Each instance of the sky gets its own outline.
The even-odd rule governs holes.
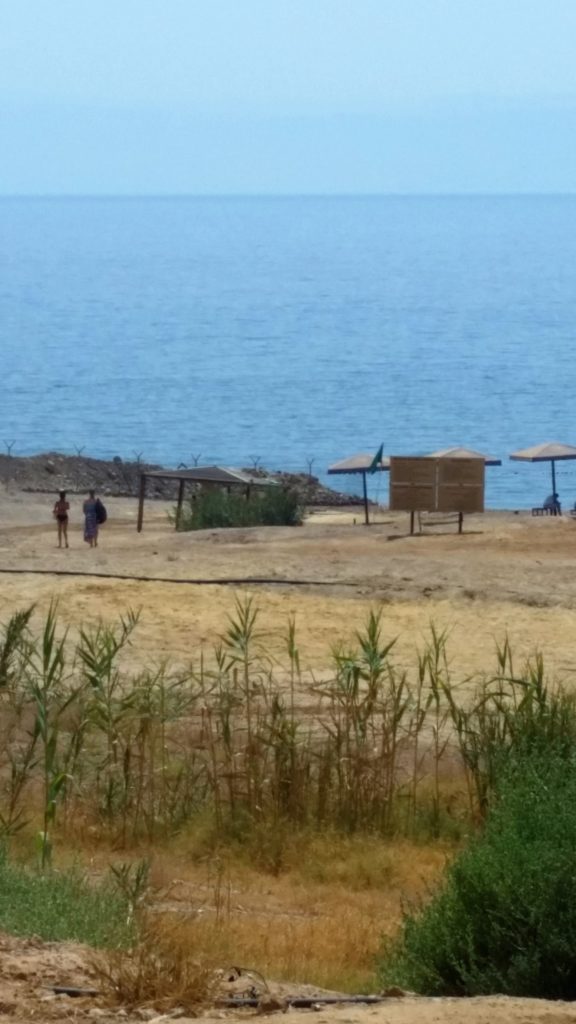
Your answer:
[[[0,0],[0,194],[267,194],[576,192],[576,0]]]

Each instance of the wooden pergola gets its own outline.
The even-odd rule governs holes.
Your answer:
[[[233,488],[243,488],[248,500],[252,487],[258,487],[277,486],[276,481],[251,475],[237,469],[215,466],[205,466],[188,469],[168,470],[153,470],[142,472],[140,476],[137,527],[138,532],[142,532],[144,517],[144,507],[146,495],[146,487],[148,480],[157,479],[178,482],[177,506],[176,511],[175,528],[178,529],[184,496],[186,484],[208,484],[224,488],[229,492]]]
[[[361,475],[363,487],[363,500],[365,520],[366,525],[370,525],[367,485],[367,474],[372,471],[372,467],[374,463],[374,455],[366,453],[359,453],[333,464],[329,467],[327,472],[331,475]],[[384,456],[376,465],[374,471],[389,471],[390,465],[390,459]]]

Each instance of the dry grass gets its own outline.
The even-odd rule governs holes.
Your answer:
[[[185,665],[216,642],[227,615],[233,614],[235,601],[249,591],[208,586],[191,589],[174,584],[151,584],[61,579],[57,591],[61,616],[71,628],[70,639],[75,640],[80,627],[100,620],[114,621],[129,607],[142,609],[140,639],[125,661],[128,666],[138,671],[167,657],[174,664]],[[429,623],[432,619],[440,630],[449,629],[453,672],[464,676],[482,671],[492,666],[495,643],[508,635],[515,651],[533,652],[536,641],[553,673],[563,675],[573,669],[574,661],[571,634],[574,613],[570,607],[536,607],[499,600],[476,601],[407,599],[384,605],[387,636],[399,638],[395,652],[399,666],[407,667],[412,663],[414,647],[422,644]],[[329,649],[335,638],[348,637],[363,625],[370,609],[379,602],[379,596],[361,597],[352,588],[344,595],[319,592],[258,591],[261,627],[267,634],[270,653],[280,657],[283,650],[282,630],[288,615],[296,615],[300,649],[307,666],[319,672],[329,669]],[[40,625],[56,590],[53,578],[21,577],[3,578],[0,599],[0,620],[4,620],[17,608],[36,602],[35,624]]]
[[[238,603],[214,651],[211,668],[203,661],[183,675],[169,667],[135,676],[123,672],[118,660],[137,643],[137,617],[129,612],[115,625],[82,630],[74,653],[66,650],[66,636],[51,605],[40,637],[29,628],[30,612],[13,616],[0,632],[0,668],[2,672],[3,740],[0,761],[0,823],[3,837],[10,841],[41,810],[42,866],[50,862],[54,827],[90,823],[109,841],[125,847],[146,837],[152,842],[191,828],[208,851],[238,842],[257,865],[274,875],[290,867],[294,836],[319,835],[331,829],[341,833],[418,838],[457,837],[482,813],[490,789],[492,748],[515,742],[514,714],[522,708],[526,722],[569,711],[570,699],[559,690],[548,691],[543,661],[538,658],[515,673],[508,643],[497,654],[494,677],[461,683],[452,677],[444,634],[431,626],[426,648],[415,653],[411,674],[398,668],[381,613],[371,612],[362,630],[332,652],[332,675],[319,681],[303,667],[293,619],[286,624],[283,665],[271,657],[254,602]]]
[[[147,920],[143,948],[135,958],[115,954],[103,963],[109,974],[108,987],[130,1005],[147,1001],[162,1008],[168,1007],[169,993],[164,993],[158,975],[162,956],[172,956],[177,973],[173,991],[181,993],[190,970],[190,995],[200,991],[210,970],[238,965],[256,970],[269,980],[308,983],[339,991],[373,991],[375,986],[375,960],[384,934],[393,935],[400,924],[403,904],[423,898],[438,880],[450,851],[441,844],[418,845],[405,842],[385,843],[360,836],[350,839],[330,835],[293,844],[290,867],[278,878],[256,871],[235,851],[223,851],[220,857],[201,863],[191,862],[183,836],[162,851],[132,850],[133,857],[151,854],[152,911]],[[104,872],[109,856],[100,851],[92,856],[92,868]],[[182,996],[169,1005],[184,1005]]]
[[[93,965],[109,1000],[128,1008],[148,1006],[162,1012],[178,1007],[194,1012],[213,999],[217,984],[215,966],[199,936],[183,923],[169,918],[156,917],[146,921],[142,927],[138,943],[133,950],[114,950],[94,956]]]
[[[574,664],[571,637],[575,535],[573,524],[563,517],[554,522],[494,513],[465,520],[472,533],[406,538],[406,515],[387,517],[388,525],[368,530],[337,524],[342,514],[314,515],[309,526],[296,530],[206,531],[194,537],[174,533],[166,518],[167,506],[150,502],[144,533],[135,534],[136,501],[119,499],[108,502],[110,517],[98,551],[89,553],[80,537],[78,517],[73,518],[72,547],[67,553],[56,551],[50,497],[29,495],[0,496],[0,550],[2,567],[90,571],[180,577],[257,577],[334,580],[347,586],[316,590],[261,588],[263,629],[278,635],[289,613],[297,616],[300,648],[308,666],[318,669],[326,668],[328,647],[336,636],[345,636],[361,626],[370,607],[384,598],[388,634],[402,636],[395,651],[400,665],[408,665],[430,618],[441,628],[450,627],[454,671],[465,675],[491,665],[493,644],[507,632],[515,649],[530,652],[536,639],[552,671],[562,674]],[[36,601],[39,620],[57,592],[63,614],[72,631],[101,617],[113,620],[128,607],[142,607],[142,638],[132,653],[137,668],[166,656],[183,663],[214,641],[237,596],[232,589],[104,580],[64,579],[24,575],[2,577],[0,618],[5,618],[15,609]]]
[[[314,984],[330,989],[349,991],[369,991],[375,989],[374,962],[384,934],[394,934],[400,923],[403,900],[417,900],[437,879],[447,856],[440,848],[358,841],[347,843],[335,839],[331,848],[328,839],[303,852],[302,863],[277,881],[246,873],[242,883],[231,867],[228,877],[230,889],[220,913],[220,928],[214,929],[209,910],[204,913],[203,941],[214,942],[224,961],[255,967],[268,978]],[[311,882],[310,875],[322,876],[326,881]]]
[[[138,873],[129,867],[131,847],[155,852],[152,881],[158,891],[153,915],[148,917],[134,952],[115,954],[102,967],[115,998],[131,1005],[194,1006],[208,996],[214,965],[244,964],[278,980],[294,978],[336,989],[372,988],[374,961],[383,933],[392,934],[400,920],[402,901],[420,897],[439,875],[446,853],[439,845],[418,846],[415,838],[459,837],[485,808],[492,787],[492,756],[532,735],[543,742],[556,733],[564,743],[574,741],[572,699],[558,689],[548,689],[541,658],[513,673],[511,649],[506,644],[498,654],[494,677],[477,680],[475,696],[452,679],[444,636],[431,627],[427,648],[415,655],[411,674],[398,669],[380,615],[373,613],[348,645],[332,652],[333,674],[320,682],[302,667],[294,628],[287,623],[283,666],[271,656],[254,604],[238,603],[208,667],[203,663],[184,676],[168,668],[134,677],[123,673],[116,659],[136,643],[136,617],[128,614],[114,627],[81,630],[75,659],[68,662],[64,639],[51,609],[40,638],[17,618],[0,633],[0,661],[6,680],[2,693],[8,722],[0,780],[0,821],[6,841],[19,841],[21,830],[36,827],[29,814],[41,814],[42,866],[82,827],[89,857],[91,840],[102,851],[115,845],[124,852],[114,875],[131,885]],[[307,722],[299,697],[306,692],[310,703]]]

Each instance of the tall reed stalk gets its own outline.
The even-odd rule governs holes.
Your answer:
[[[62,828],[85,822],[120,846],[144,838],[153,842],[202,821],[215,845],[231,839],[246,844],[269,870],[280,871],[294,829],[417,835],[439,836],[458,814],[469,823],[480,823],[496,793],[503,764],[527,751],[554,747],[560,757],[571,758],[576,742],[576,712],[571,694],[547,680],[543,659],[536,655],[517,673],[507,639],[496,651],[495,673],[472,681],[452,678],[446,636],[432,626],[425,649],[416,655],[412,669],[397,666],[394,639],[386,636],[383,612],[371,611],[364,628],[332,651],[331,669],[318,679],[302,668],[295,620],[289,619],[282,641],[283,655],[274,658],[259,627],[257,605],[249,598],[239,601],[213,652],[203,651],[189,669],[175,671],[165,662],[137,673],[130,670],[130,648],[137,645],[137,614],[129,612],[116,624],[82,628],[77,643],[59,626],[56,605],[51,606],[40,633],[33,630],[32,608],[12,618],[0,635],[0,835],[7,839],[34,821],[40,826],[42,865],[48,865],[57,816]]]

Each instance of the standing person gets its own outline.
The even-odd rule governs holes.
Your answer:
[[[69,547],[68,539],[69,503],[67,500],[65,491],[59,491],[59,497],[54,506],[53,513],[57,523],[58,537],[58,548],[62,548],[62,541],[64,538],[65,548]]]
[[[91,489],[88,497],[83,504],[83,511],[85,519],[84,534],[84,540],[92,547],[97,547],[98,541],[98,530],[99,524],[97,510],[97,501],[95,491]]]

